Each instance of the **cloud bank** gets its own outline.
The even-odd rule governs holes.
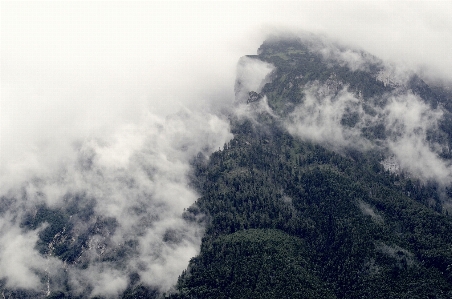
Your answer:
[[[130,273],[137,273],[144,284],[167,291],[186,267],[190,258],[196,255],[199,249],[203,228],[198,222],[186,222],[182,211],[194,203],[198,195],[189,185],[188,177],[190,160],[199,153],[208,155],[232,138],[227,121],[213,115],[186,110],[167,117],[148,115],[143,122],[136,125],[125,125],[110,136],[86,140],[74,147],[74,157],[60,164],[58,169],[53,172],[40,173],[16,188],[9,189],[7,195],[11,200],[6,213],[2,213],[0,260],[2,264],[0,278],[6,278],[6,288],[42,289],[40,279],[44,273],[55,281],[52,275],[65,268],[71,288],[85,295],[90,289],[90,296],[101,295],[117,297],[128,286]],[[41,205],[70,214],[68,233],[73,239],[69,247],[74,246],[84,235],[88,237],[74,261],[66,264],[55,258],[52,251],[45,255],[40,255],[35,249],[39,232],[45,228],[45,224],[34,230],[28,230],[20,227],[20,218],[24,219]],[[51,243],[57,246],[59,241],[57,234]],[[58,289],[60,285],[54,284],[51,289]],[[123,250],[126,257],[117,256]],[[77,209],[69,210],[74,204]]]

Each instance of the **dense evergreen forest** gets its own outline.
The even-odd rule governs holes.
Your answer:
[[[332,86],[333,94],[345,86],[363,99],[367,114],[373,114],[372,107],[384,106],[388,99],[388,94],[398,88],[375,79],[375,74],[383,69],[381,62],[375,60],[367,65],[367,70],[352,70],[348,67],[329,63],[319,54],[309,50],[311,45],[295,40],[264,42],[254,58],[273,63],[277,68],[271,75],[273,80],[264,86],[259,96],[251,91],[248,105],[254,105],[265,95],[271,109],[277,113],[276,117],[260,110],[254,120],[231,118],[234,139],[207,160],[201,156],[194,160],[194,182],[202,196],[186,213],[187,218],[200,213],[208,215],[207,228],[199,256],[193,258],[187,270],[180,276],[176,293],[170,298],[452,298],[452,219],[442,205],[443,189],[434,182],[422,182],[407,174],[386,171],[381,163],[385,152],[375,148],[365,151],[348,147],[337,150],[294,137],[283,127],[281,119],[289,114],[304,98],[304,89],[291,88],[296,84],[303,86],[315,82]],[[404,88],[418,95],[432,107],[444,106],[446,118],[450,115],[450,100],[442,94],[436,93],[421,79],[414,76]],[[377,123],[362,129],[362,136],[374,142],[388,137],[384,127]],[[341,119],[343,125],[354,126],[353,112]],[[441,125],[446,135],[450,134],[449,122],[443,121]]]
[[[236,125],[235,138],[207,161],[201,158],[195,160],[197,184],[203,195],[187,212],[187,217],[201,212],[209,215],[209,224],[203,241],[200,255],[192,259],[187,271],[181,275],[178,284],[179,293],[170,298],[415,298],[449,298],[452,294],[452,218],[425,204],[424,199],[435,195],[436,191],[417,182],[386,172],[373,156],[354,152],[345,157],[314,144],[297,140],[285,132],[274,128],[255,128],[248,120]]]

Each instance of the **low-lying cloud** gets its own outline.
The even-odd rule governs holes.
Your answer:
[[[249,98],[249,93],[252,92],[260,93],[263,87],[266,83],[270,82],[270,75],[274,68],[272,64],[256,59],[245,56],[240,58],[237,65],[235,89],[235,99],[237,103],[246,103]]]
[[[8,288],[39,289],[44,290],[44,286],[40,280],[40,274],[45,276],[49,273],[56,274],[56,269],[61,268],[62,264],[59,260],[53,257],[43,257],[33,249],[38,239],[37,234],[39,230],[24,232],[12,218],[17,215],[12,216],[7,214],[1,216],[0,221],[0,279],[7,277],[6,285]]]
[[[199,195],[188,185],[189,161],[200,152],[207,156],[232,138],[227,121],[212,114],[194,112],[187,109],[176,114],[165,117],[150,115],[137,125],[125,125],[112,135],[85,140],[75,146],[72,158],[63,162],[52,172],[41,173],[17,188],[8,189],[7,197],[12,200],[7,212],[1,214],[1,233],[0,260],[1,266],[0,278],[6,278],[6,287],[40,290],[45,288],[40,278],[47,276],[52,280],[52,290],[60,288],[54,275],[64,268],[67,272],[69,284],[74,292],[91,296],[100,295],[117,297],[128,286],[130,273],[137,273],[143,283],[164,291],[170,289],[187,265],[190,258],[198,253],[203,231],[202,223],[188,222],[183,217],[183,211],[194,203]],[[19,226],[26,216],[42,205],[54,209],[67,211],[69,205],[76,205],[81,209],[72,211],[69,222],[74,225],[66,234],[75,239],[69,243],[74,245],[81,236],[89,236],[83,249],[73,263],[63,263],[50,254],[43,256],[35,248],[39,232],[45,228],[46,224],[34,230],[28,230]],[[92,204],[92,211],[83,209]],[[117,255],[123,250],[126,256]],[[88,264],[86,269],[78,264]]]
[[[362,122],[352,127],[343,126],[342,121],[347,112],[357,113],[356,118],[364,123],[366,118],[362,106],[362,102],[351,93],[344,89],[336,95],[329,92],[327,86],[322,86],[314,85],[306,89],[303,103],[295,108],[295,110],[289,115],[289,119],[287,125],[289,131],[293,134],[309,140],[331,146],[335,148],[351,145],[364,148],[368,142],[361,137],[360,127],[362,127]]]
[[[433,109],[418,97],[408,92],[408,94],[392,97],[385,108],[386,120],[386,129],[390,136],[390,140],[388,144],[389,149],[396,157],[402,168],[424,180],[433,180],[441,182],[443,184],[450,184],[451,180],[452,170],[450,166],[450,162],[440,158],[439,156],[442,145],[428,140],[427,135],[428,131],[433,130],[437,131],[439,128],[439,122],[443,116],[443,112],[439,109]]]
[[[444,185],[449,185],[452,178],[452,172],[451,161],[441,158],[441,152],[449,147],[442,139],[429,138],[429,133],[439,131],[439,125],[443,118],[445,112],[440,104],[436,109],[415,94],[408,86],[409,80],[413,77],[414,71],[407,68],[403,65],[387,64],[368,54],[363,55],[361,51],[348,49],[344,52],[340,47],[324,39],[318,40],[311,47],[326,59],[347,67],[352,71],[361,70],[368,70],[369,66],[377,66],[379,70],[375,79],[391,86],[394,90],[386,94],[380,95],[378,99],[364,99],[359,95],[359,91],[351,92],[347,85],[339,92],[330,89],[328,83],[323,84],[315,82],[303,87],[304,97],[302,103],[297,106],[289,116],[286,125],[290,133],[302,138],[323,144],[337,150],[351,147],[362,150],[374,148],[389,152],[390,157],[398,164],[398,168],[424,181],[434,180]],[[377,136],[378,144],[368,138],[364,135],[365,130],[380,125],[381,136]],[[366,109],[373,110],[370,114],[366,113]]]

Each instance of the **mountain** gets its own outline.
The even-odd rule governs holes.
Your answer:
[[[45,269],[34,266],[34,273],[47,288],[43,291],[13,287],[0,274],[0,288],[4,297],[99,298],[452,298],[452,190],[450,185],[452,174],[452,96],[447,86],[431,82],[409,70],[385,62],[363,51],[332,42],[325,38],[307,35],[302,37],[270,38],[261,45],[256,55],[246,56],[239,60],[235,105],[226,112],[233,137],[214,153],[207,146],[192,147],[191,135],[174,137],[184,142],[161,160],[151,156],[155,164],[140,165],[145,150],[135,157],[134,171],[153,182],[163,178],[163,171],[171,172],[170,186],[177,189],[186,180],[199,196],[193,205],[187,206],[181,217],[168,219],[167,200],[156,200],[158,188],[152,185],[152,195],[137,188],[138,204],[123,205],[131,221],[99,212],[100,202],[95,197],[102,192],[77,192],[70,189],[61,198],[62,204],[55,207],[41,200],[39,205],[26,206],[10,221],[17,224],[38,253],[32,258],[45,257]],[[159,274],[174,271],[171,264],[195,245],[202,233],[199,255],[193,256],[172,289],[158,288]],[[107,172],[96,164],[99,160],[89,148],[80,150],[77,168],[88,180],[107,177]],[[123,189],[132,190],[147,180],[129,175],[120,167],[110,200]],[[1,199],[0,216],[9,217],[17,199],[5,194]],[[117,287],[118,293],[97,289],[98,285],[86,280],[100,280],[104,286]],[[190,169],[186,170],[177,158],[182,155],[190,157]],[[170,262],[160,261],[163,254],[171,255]],[[150,271],[147,263],[150,259],[157,266]],[[155,137],[151,142],[173,143]],[[183,112],[175,121],[190,118]],[[139,256],[148,245],[146,259]],[[24,186],[22,198],[30,196]],[[163,126],[157,126],[156,132],[164,131]],[[148,240],[161,237],[157,243]],[[192,196],[184,188],[182,194]]]
[[[239,106],[248,111],[248,117],[231,117],[234,138],[208,160],[201,157],[194,160],[194,180],[202,196],[187,212],[207,214],[209,219],[200,254],[192,259],[186,271],[180,276],[176,293],[170,298],[450,298],[452,294],[452,222],[450,215],[450,174],[427,173],[434,161],[423,161],[432,155],[450,171],[450,136],[451,98],[426,84],[421,78],[411,73],[401,73],[366,53],[345,48],[317,39],[275,39],[264,42],[256,55],[247,57],[258,63],[270,63],[275,67],[260,90],[240,90],[245,84],[238,79]],[[419,161],[407,161],[422,167],[409,166],[399,149],[405,141],[420,146]],[[428,124],[423,124],[423,117],[417,118],[416,112],[426,116]],[[404,119],[403,114],[414,114],[414,119]],[[418,150],[409,146],[406,150]]]

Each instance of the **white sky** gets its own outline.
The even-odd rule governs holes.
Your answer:
[[[0,177],[11,171],[16,163],[36,161],[45,156],[50,159],[61,158],[75,140],[110,131],[124,123],[135,122],[143,116],[143,111],[151,110],[159,114],[167,114],[186,106],[192,109],[225,105],[232,102],[236,63],[241,55],[254,53],[268,33],[304,30],[326,34],[343,42],[359,46],[384,59],[405,63],[410,66],[426,68],[431,74],[452,79],[452,59],[449,52],[452,47],[452,1],[292,1],[262,1],[156,2],[31,2],[1,1],[1,91],[0,114]]]

